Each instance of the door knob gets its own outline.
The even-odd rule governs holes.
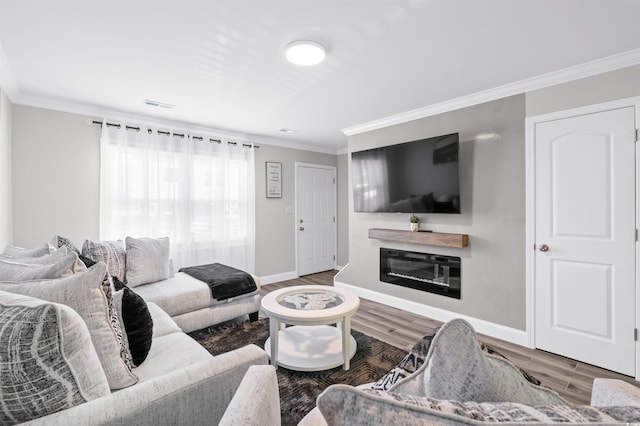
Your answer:
[[[300,231],[304,231],[304,227],[300,227],[299,229]]]
[[[539,248],[539,249],[541,252],[545,252],[549,251],[549,249],[548,245],[544,244],[542,244]]]

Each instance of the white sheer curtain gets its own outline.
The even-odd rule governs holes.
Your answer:
[[[126,237],[170,237],[171,253],[176,271],[179,267],[218,262],[254,273],[255,233],[255,185],[254,148],[238,143],[234,145],[223,139],[219,142],[213,141],[207,135],[201,138],[177,132],[166,134],[141,127],[137,131],[122,125],[118,128],[103,122],[101,141],[100,195],[100,240],[122,240]]]

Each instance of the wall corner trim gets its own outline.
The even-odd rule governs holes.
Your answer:
[[[527,346],[527,333],[524,331],[472,317],[441,309],[404,299],[367,289],[340,282],[336,280],[333,284],[337,287],[346,289],[352,291],[360,297],[400,309],[443,322],[447,322],[456,318],[462,318],[469,322],[475,329],[478,333],[483,334],[523,346]]]
[[[640,64],[640,48],[638,48],[614,55],[540,75],[460,97],[386,117],[349,127],[342,130],[346,136],[350,136],[399,124],[491,101],[583,78],[635,65]]]

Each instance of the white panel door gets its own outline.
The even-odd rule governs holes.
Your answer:
[[[336,203],[335,169],[298,165],[296,181],[297,189],[297,234],[298,242],[297,246],[298,272],[300,276],[334,269],[335,263],[335,255],[336,225],[335,221]]]
[[[629,375],[635,375],[635,272],[636,268],[635,213],[635,108],[629,107],[535,124],[535,233],[536,245],[535,268],[535,344],[538,348]]]

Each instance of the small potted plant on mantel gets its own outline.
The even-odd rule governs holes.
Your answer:
[[[409,219],[411,227],[411,231],[414,232],[418,231],[419,227],[419,217],[414,214],[412,214]]]

